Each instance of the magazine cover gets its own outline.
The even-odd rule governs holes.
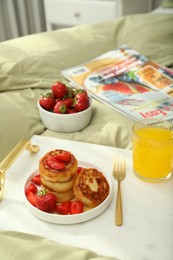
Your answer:
[[[148,59],[148,58],[127,46],[123,46],[118,49],[110,51],[96,58],[78,66],[62,71],[63,76],[75,85],[85,89],[94,97],[104,103],[136,120],[153,117],[156,118],[161,118],[167,120],[173,119],[173,72],[167,68],[162,67]]]

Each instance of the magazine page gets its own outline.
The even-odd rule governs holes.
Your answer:
[[[113,108],[122,112],[130,117],[139,120],[147,117],[164,118],[168,120],[173,118],[173,96],[171,96],[173,92],[173,72],[167,68],[162,67],[148,59],[148,58],[127,46],[123,46],[119,49],[110,51],[100,56],[81,65],[62,71],[62,74],[69,80],[80,87],[84,88],[92,95],[99,100],[107,104]]]

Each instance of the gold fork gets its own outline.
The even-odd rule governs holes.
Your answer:
[[[121,189],[120,182],[125,178],[126,172],[125,156],[121,154],[119,155],[117,155],[114,159],[113,170],[113,174],[114,178],[118,181],[118,188],[117,192],[116,207],[116,211],[115,216],[116,214],[115,223],[117,226],[121,226],[123,222],[122,210],[122,206]]]

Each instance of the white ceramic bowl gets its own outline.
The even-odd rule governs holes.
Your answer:
[[[45,127],[51,130],[58,132],[72,132],[79,131],[85,128],[89,123],[91,119],[92,113],[92,100],[93,99],[89,98],[90,102],[90,105],[86,110],[72,114],[59,114],[47,111],[41,107],[38,99],[38,106],[41,119],[41,120]]]

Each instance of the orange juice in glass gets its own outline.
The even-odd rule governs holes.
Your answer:
[[[135,123],[133,127],[133,144],[132,148],[133,160],[133,169],[136,176],[145,181],[152,182],[159,182],[167,180],[172,177],[173,173],[173,125],[171,122],[160,120],[160,121],[152,119],[145,119]]]

